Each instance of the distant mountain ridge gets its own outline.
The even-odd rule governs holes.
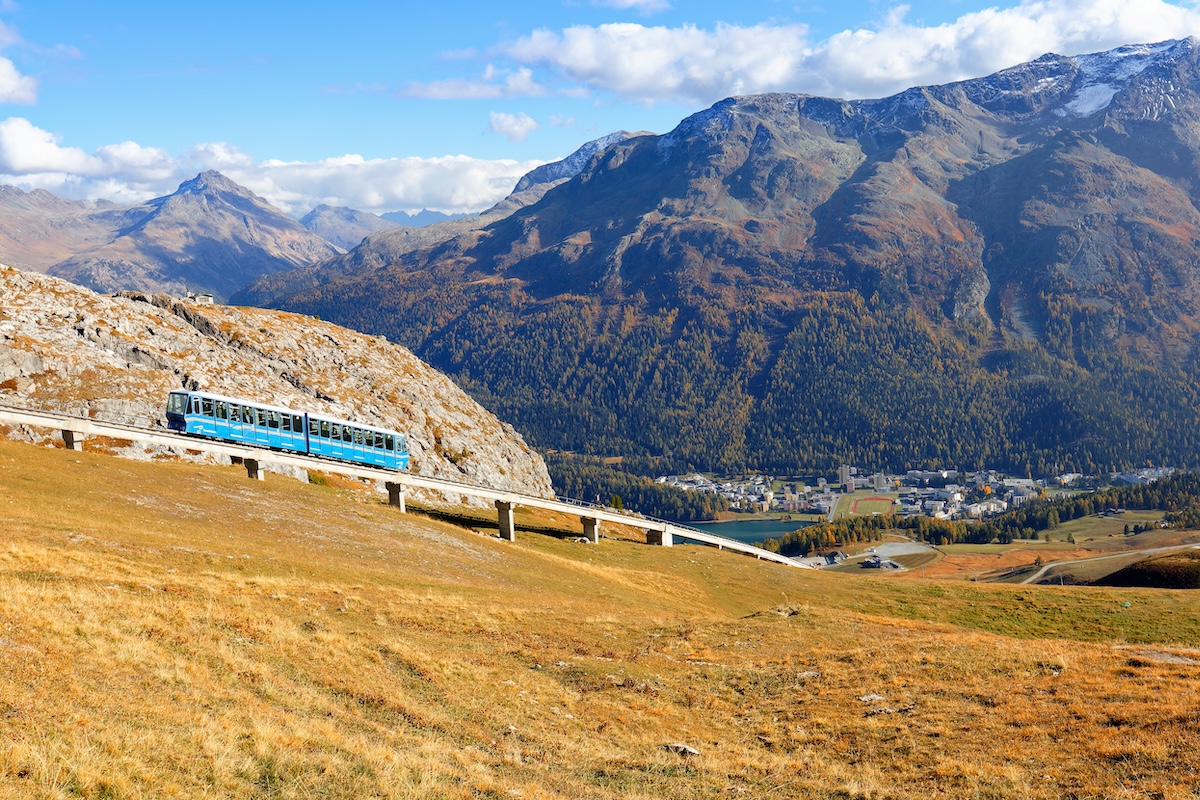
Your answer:
[[[457,213],[451,214],[425,209],[411,214],[404,211],[388,212],[379,216],[383,219],[406,227],[422,227],[466,217],[472,215],[465,213]]]
[[[345,260],[335,257],[321,263],[255,279],[232,296],[231,302],[253,305],[271,305],[276,298],[291,295],[338,279],[343,275],[391,263],[407,253],[436,245],[459,236],[468,236],[540,200],[547,191],[571,178],[586,166],[588,159],[607,145],[626,140],[634,135],[621,131],[584,144],[565,159],[538,167],[519,180],[512,193],[492,207],[476,215],[464,215],[419,227],[405,225],[378,232],[370,236],[352,251],[353,255]],[[384,219],[394,218],[394,214],[385,214]]]
[[[1085,472],[1122,463],[1195,461],[1200,442],[1195,416],[1200,385],[1200,274],[1193,255],[1200,241],[1200,74],[1196,40],[1186,39],[1075,57],[1052,55],[978,79],[912,89],[884,99],[849,101],[783,93],[725,99],[661,136],[641,136],[610,144],[536,202],[469,232],[407,248],[383,248],[387,231],[321,266],[328,281],[276,300],[281,307],[313,313],[399,340],[461,381],[541,446],[589,452],[668,454],[682,465],[791,469],[856,461],[879,466],[984,464],[1046,471],[1072,464]]]
[[[317,206],[299,220],[300,224],[311,232],[342,249],[348,250],[360,244],[365,237],[372,233],[394,227],[397,224],[374,214],[346,207],[335,207],[323,204]]]
[[[48,273],[105,292],[129,289],[183,293],[185,289],[210,292],[223,299],[256,275],[289,269],[334,255],[340,250],[246,189],[216,171],[206,171],[181,184],[176,192],[129,208],[103,202],[69,201],[40,190],[27,193],[13,187],[0,187],[0,261]]]

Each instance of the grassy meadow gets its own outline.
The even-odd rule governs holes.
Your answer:
[[[1200,599],[1180,591],[1021,586],[804,572],[698,546],[656,548],[622,537],[577,544],[578,520],[520,514],[517,543],[500,542],[484,513],[401,514],[351,481],[247,480],[241,468],[141,462],[0,440],[0,797],[423,798],[1188,798],[1200,788]],[[699,752],[688,756],[664,747],[678,742]]]

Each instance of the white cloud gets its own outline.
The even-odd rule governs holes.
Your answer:
[[[502,135],[514,142],[522,141],[531,133],[537,130],[540,126],[533,118],[522,112],[515,115],[501,112],[490,112],[490,128],[492,132]]]
[[[886,96],[914,85],[946,82],[980,76],[1053,52],[1069,55],[1108,49],[1119,45],[1200,35],[1200,11],[1160,0],[1026,0],[1007,8],[991,8],[961,16],[953,22],[931,27],[906,23],[907,6],[899,6],[874,29],[847,30],[819,42],[810,41],[806,25],[773,25],[737,26],[718,23],[714,28],[647,26],[630,23],[570,27],[557,32],[541,28],[499,49],[523,68],[551,71],[578,89],[606,93],[642,102],[672,101],[704,104],[731,95],[780,90],[853,98]]]
[[[575,26],[558,33],[539,29],[506,47],[509,56],[528,65],[551,68],[570,80],[590,88],[645,102],[671,100],[702,101],[716,99],[734,93],[749,93],[784,88],[800,67],[806,26],[770,26],[738,27],[719,23],[711,32],[688,24],[678,28],[648,27],[633,23],[617,23],[598,26]]]
[[[41,173],[74,173],[86,176],[95,176],[101,173],[103,163],[99,157],[89,155],[79,148],[59,146],[59,137],[35,126],[26,119],[17,117],[7,119],[0,123],[0,171],[15,175]]]
[[[490,99],[520,97],[534,97],[546,94],[545,88],[535,80],[531,69],[524,67],[509,71],[500,70],[489,64],[479,79],[462,79],[454,78],[426,83],[410,83],[398,91],[401,96],[434,99]]]
[[[0,102],[23,104],[31,104],[36,102],[37,92],[37,82],[34,78],[20,74],[13,62],[6,58],[0,58]]]
[[[216,169],[284,210],[297,216],[322,203],[379,212],[428,208],[449,212],[471,212],[481,210],[504,198],[523,174],[540,165],[543,161],[487,160],[460,155],[429,158],[368,159],[352,154],[310,162],[260,161],[226,143],[201,143],[176,158],[163,150],[128,142],[102,146],[92,154],[76,147],[62,147],[59,137],[19,117],[0,121],[0,182],[28,188],[44,188],[65,197],[80,199],[106,199],[128,204],[171,193],[183,181],[206,169]]]

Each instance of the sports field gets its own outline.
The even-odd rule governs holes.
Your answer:
[[[894,496],[876,496],[865,496],[861,498],[853,498],[850,507],[850,515],[858,515],[888,514],[893,511]]]

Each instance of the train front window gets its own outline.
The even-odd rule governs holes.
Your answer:
[[[187,400],[187,396],[173,393],[168,396],[167,413],[173,415],[181,415],[185,413],[185,408]]]

